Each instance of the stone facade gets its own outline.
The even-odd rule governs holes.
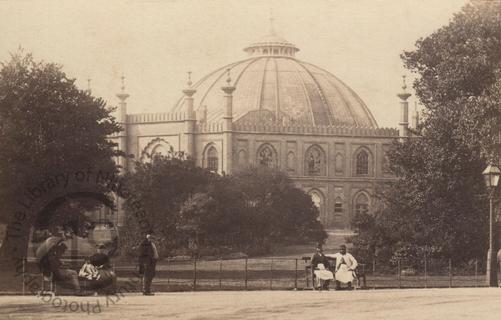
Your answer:
[[[395,129],[378,128],[369,110],[358,96],[341,81],[323,69],[295,59],[296,47],[282,39],[270,34],[265,40],[245,48],[251,58],[218,69],[194,84],[189,80],[183,96],[170,112],[151,114],[127,114],[126,105],[127,96],[122,85],[122,93],[117,95],[120,100],[118,112],[124,131],[110,138],[118,143],[118,148],[134,156],[136,160],[145,161],[150,154],[165,153],[169,150],[184,151],[194,157],[198,165],[220,173],[230,174],[236,170],[252,165],[261,165],[275,167],[286,172],[297,186],[309,194],[320,210],[320,219],[327,228],[349,229],[351,217],[357,212],[371,211],[376,184],[387,182],[395,179],[389,169],[386,153],[392,141],[399,137],[399,131]],[[119,225],[123,224],[123,215],[120,206],[117,221]],[[121,162],[125,170],[132,170],[132,163]],[[407,108],[407,101],[401,97],[401,110]],[[407,128],[407,121],[402,118],[401,126]],[[235,79],[230,79],[230,72]]]

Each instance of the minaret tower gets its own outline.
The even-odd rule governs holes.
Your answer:
[[[128,133],[127,122],[127,105],[126,101],[129,96],[125,91],[125,78],[122,74],[121,81],[121,91],[115,95],[119,98],[118,111],[118,116],[117,118],[118,122],[122,128],[118,135],[118,149],[122,151],[127,155],[128,153],[128,149],[127,145],[128,141],[127,137]],[[124,201],[121,197],[116,197],[117,202],[116,221],[118,227],[123,226],[125,221]],[[128,162],[126,157],[118,157],[118,164],[122,167],[121,174],[127,172],[128,168]]]
[[[399,131],[399,136],[402,137],[408,137],[409,133],[408,127],[409,127],[408,107],[408,103],[407,99],[412,95],[406,91],[407,87],[406,82],[406,77],[407,76],[403,75],[403,85],[402,87],[403,91],[396,95],[401,99],[400,103],[401,117],[400,116]]]
[[[185,121],[185,130],[184,134],[185,138],[184,140],[185,146],[184,150],[192,157],[195,157],[195,142],[194,135],[196,119],[194,111],[194,102],[193,95],[197,92],[192,86],[191,75],[191,71],[189,71],[188,74],[187,88],[182,91],[185,95],[185,104],[186,106],[184,123]]]
[[[224,92],[225,102],[225,114],[223,118],[223,150],[222,154],[224,155],[223,160],[222,170],[227,174],[231,174],[232,164],[233,151],[232,130],[233,113],[232,109],[233,99],[233,94],[235,87],[231,85],[230,70],[231,69],[227,69],[227,84],[221,88]]]
[[[419,113],[417,109],[417,102],[415,102],[413,115],[412,118],[412,128],[416,130],[419,125],[420,118]]]

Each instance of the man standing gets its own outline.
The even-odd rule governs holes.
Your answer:
[[[345,282],[348,286],[348,290],[352,288],[352,283],[355,278],[355,270],[358,264],[355,258],[348,252],[347,254],[346,245],[340,245],[340,252],[336,253],[331,257],[336,258],[335,278],[336,280],[336,290],[340,289],[340,284]]]
[[[156,263],[159,257],[158,252],[156,246],[153,241],[153,237],[151,234],[147,234],[145,240],[141,244],[139,250],[139,274],[143,275],[143,295],[154,295],[151,291],[151,285],[153,278],[155,274]]]

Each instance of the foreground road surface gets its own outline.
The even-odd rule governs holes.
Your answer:
[[[124,295],[117,302],[117,297],[74,297],[70,296],[41,298],[33,296],[0,296],[0,319],[88,319],[111,319],[115,320],[132,319],[288,319],[369,319],[373,320],[414,319],[501,319],[501,288],[461,288],[459,289],[423,289],[344,291],[339,292],[285,291],[217,292],[158,293],[154,296]]]

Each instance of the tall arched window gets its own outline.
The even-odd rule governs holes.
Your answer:
[[[317,219],[319,222],[321,219],[322,212],[323,208],[323,197],[319,192],[315,191],[312,191],[309,193],[313,203],[317,208],[319,212],[319,217],[318,215]]]
[[[214,171],[217,172],[218,170],[218,156],[216,148],[213,146],[212,146],[208,148],[206,154],[206,168],[210,170],[210,171]]]
[[[356,159],[356,174],[359,175],[367,175],[369,172],[369,156],[367,152],[368,151],[362,150],[357,154]]]
[[[244,150],[240,150],[238,153],[238,165],[240,168],[244,168],[247,164],[247,152]]]
[[[323,151],[320,147],[316,146],[312,146],[306,151],[305,158],[305,174],[310,176],[314,176],[325,175],[325,156]]]
[[[276,166],[276,154],[273,148],[269,145],[263,145],[259,150],[257,156],[257,161],[259,165],[267,166],[268,167],[272,167]]]
[[[368,213],[369,211],[369,200],[366,194],[362,193],[358,195],[355,200],[355,213],[357,214]]]
[[[342,214],[343,212],[343,206],[342,199],[339,197],[338,196],[335,200],[334,209],[335,214]]]
[[[295,167],[296,167],[295,161],[295,156],[294,152],[290,151],[287,155],[287,171],[291,172],[295,172],[296,171]]]
[[[344,169],[344,162],[343,155],[339,153],[338,153],[335,158],[335,171],[338,173],[342,173]]]

